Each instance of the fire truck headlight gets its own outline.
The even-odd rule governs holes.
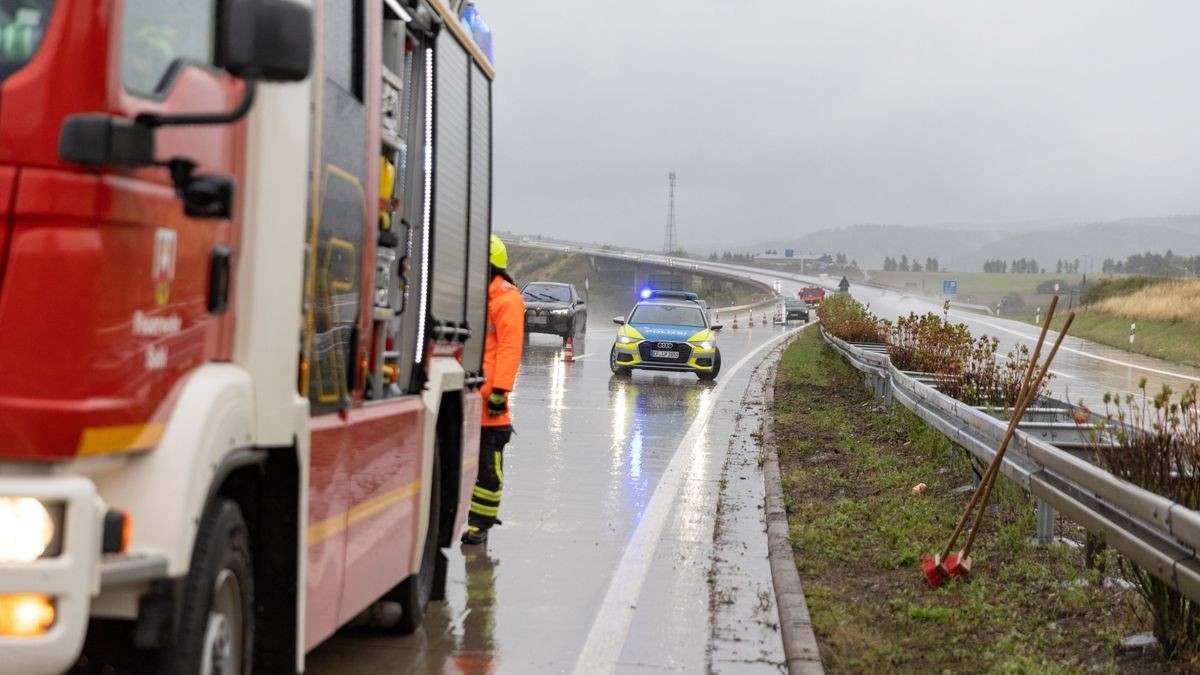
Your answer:
[[[32,562],[46,554],[54,542],[57,529],[55,519],[50,510],[39,500],[26,497],[0,497],[0,546],[0,563],[25,562]],[[54,509],[60,513],[62,509]]]
[[[16,595],[0,595],[0,637],[36,637],[44,634],[54,624],[56,617],[54,601],[47,596],[32,594],[20,594]]]

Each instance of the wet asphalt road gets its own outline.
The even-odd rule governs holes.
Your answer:
[[[1052,371],[1057,376],[1049,385],[1054,397],[1075,402],[1083,401],[1094,409],[1103,410],[1103,395],[1107,392],[1140,394],[1138,386],[1141,379],[1146,378],[1148,392],[1155,394],[1166,384],[1177,393],[1194,384],[1200,383],[1200,369],[1181,365],[1068,336],[1054,362]],[[989,335],[1001,339],[1000,354],[1005,354],[1021,344],[1033,349],[1040,331],[1038,327],[1008,319],[953,308],[950,313],[952,321],[966,323],[974,336]],[[860,284],[852,284],[851,294],[869,307],[876,316],[893,320],[911,313],[942,312],[943,301]],[[696,261],[699,267],[735,273],[768,284],[781,280],[785,296],[794,297],[802,287],[817,284],[829,286],[838,282],[837,278],[822,279],[721,263]],[[648,261],[665,261],[664,256],[644,255]],[[1051,344],[1058,334],[1051,332],[1046,341]],[[1066,308],[1060,306],[1059,313],[1066,314]],[[590,252],[597,254],[613,255],[609,252]],[[692,260],[676,264],[692,265]],[[947,278],[953,278],[953,273],[947,273]],[[721,317],[727,324],[729,317]]]
[[[517,433],[506,452],[502,521],[485,547],[451,549],[446,601],[432,604],[423,630],[407,638],[365,628],[347,628],[308,656],[308,673],[525,673],[677,671],[779,672],[782,652],[770,584],[761,511],[761,474],[753,460],[725,463],[734,438],[747,437],[742,398],[754,368],[789,329],[760,325],[753,329],[725,330],[718,340],[724,365],[717,383],[702,383],[692,374],[635,372],[630,379],[612,376],[607,360],[616,327],[593,320],[585,341],[575,343],[576,362],[564,363],[559,339],[535,335],[526,349],[512,405]],[[720,542],[713,542],[719,505],[737,501],[722,519]],[[718,549],[739,551],[738,556],[716,555]],[[730,479],[738,489],[721,491]]]

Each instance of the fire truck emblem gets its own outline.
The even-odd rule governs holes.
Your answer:
[[[176,242],[177,236],[175,230],[160,228],[156,231],[152,270],[152,278],[154,285],[155,304],[161,308],[169,302],[170,290],[175,274],[176,250]]]

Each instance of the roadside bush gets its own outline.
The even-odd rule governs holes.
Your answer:
[[[903,370],[935,374],[938,379],[938,390],[971,406],[1015,407],[1020,394],[1022,381],[1032,355],[1028,347],[1022,346],[1010,352],[1003,361],[997,357],[1000,339],[984,335],[973,339],[965,323],[951,324],[947,315],[939,316],[933,313],[922,315],[911,314],[888,327],[888,352],[894,365]],[[1048,374],[1040,394],[1047,395],[1050,389],[1045,385],[1053,376]]]
[[[1080,297],[1080,304],[1085,305],[1093,304],[1114,297],[1128,295],[1148,287],[1171,282],[1172,278],[1143,275],[1133,276],[1103,280],[1087,288]]]
[[[974,341],[969,357],[959,376],[941,381],[939,389],[944,393],[968,405],[1002,408],[1015,408],[1021,389],[1022,381],[1032,355],[1031,350],[1023,345],[1008,353],[1003,361],[997,357],[999,338],[983,336]],[[1049,382],[1054,376],[1048,372],[1039,393],[1043,396],[1049,396]]]
[[[849,294],[839,293],[828,297],[819,305],[819,317],[824,329],[833,335],[847,342],[881,344],[885,342],[885,334],[880,321],[869,312],[868,308],[852,298]]]
[[[1070,288],[1068,282],[1062,279],[1049,279],[1051,280],[1042,281],[1036,288],[1036,292],[1040,294],[1053,294],[1057,292],[1063,292]],[[1055,290],[1056,285],[1058,286],[1059,290]]]
[[[942,376],[957,377],[965,371],[973,350],[973,340],[966,324],[951,324],[946,316],[939,316],[931,312],[924,315],[911,314],[907,317],[901,317],[889,329],[887,342],[889,355],[893,364],[901,370],[936,374]]]
[[[1200,389],[1193,383],[1177,400],[1168,385],[1152,397],[1148,392],[1143,378],[1139,385],[1141,396],[1108,394],[1104,396],[1106,419],[1098,423],[1092,437],[1093,449],[1101,466],[1116,476],[1194,510],[1200,509],[1200,444]],[[1200,655],[1200,604],[1190,599],[1127,559],[1122,558],[1119,567],[1122,575],[1135,586],[1154,619],[1154,633],[1169,659],[1192,658]]]

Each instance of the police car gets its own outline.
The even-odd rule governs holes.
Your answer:
[[[694,293],[647,290],[627,317],[615,317],[613,322],[620,326],[610,354],[610,368],[615,375],[629,375],[633,369],[667,371],[694,372],[702,380],[715,380],[721,368],[721,356],[715,340],[721,325],[711,323],[699,297]]]

